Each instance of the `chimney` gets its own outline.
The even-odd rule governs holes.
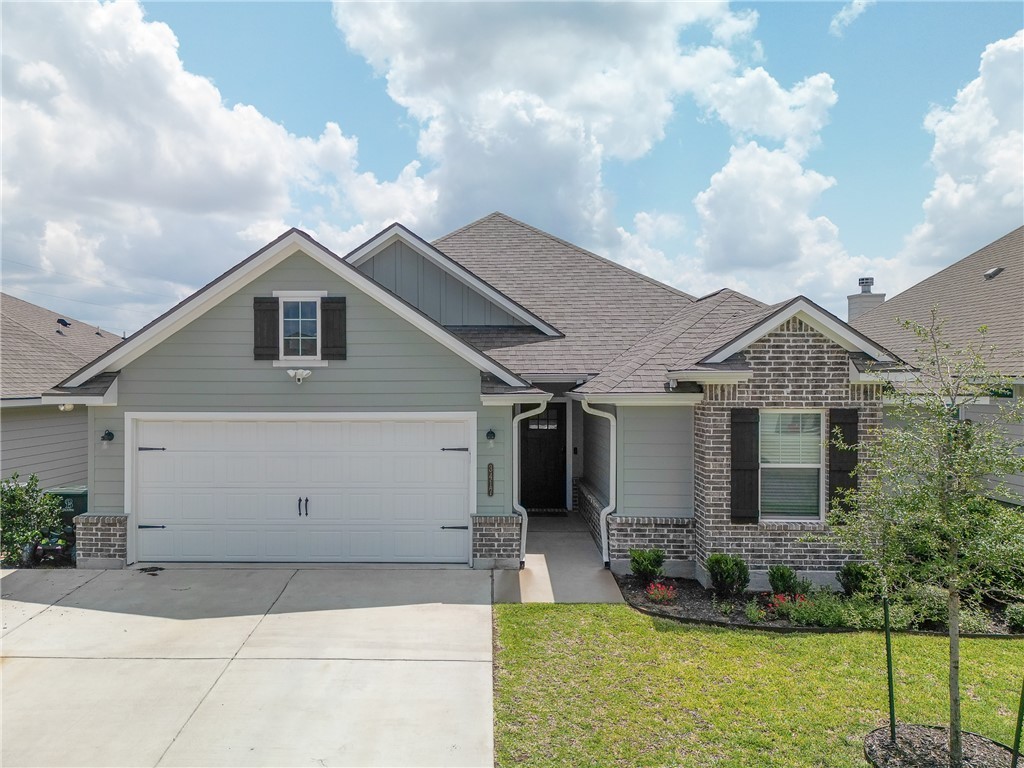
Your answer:
[[[858,280],[861,292],[848,296],[848,322],[851,323],[875,307],[883,303],[885,299],[885,294],[876,294],[871,291],[874,281],[874,277],[863,277]]]

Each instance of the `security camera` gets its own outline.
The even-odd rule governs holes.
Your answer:
[[[287,372],[290,378],[294,380],[296,384],[301,384],[304,379],[310,377],[312,372],[310,370],[300,369],[288,369]]]

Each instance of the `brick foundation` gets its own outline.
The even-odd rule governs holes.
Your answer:
[[[127,517],[122,514],[101,514],[88,513],[74,517],[77,555],[76,567],[86,569],[119,569],[125,567],[127,559]]]
[[[629,549],[662,549],[665,553],[665,567],[666,575],[678,577],[693,578],[695,574],[695,526],[693,518],[657,517],[632,517],[613,514],[608,518],[609,532],[609,553],[612,570],[619,573],[629,573]]]
[[[479,569],[519,569],[520,563],[521,518],[517,515],[488,516],[478,515],[472,517],[472,537],[473,567]]]
[[[583,482],[577,482],[576,486],[578,490],[578,505],[575,509],[586,524],[600,551],[602,539],[600,528],[600,511],[607,505],[597,497],[592,489]]]

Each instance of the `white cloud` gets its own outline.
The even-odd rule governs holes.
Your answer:
[[[358,142],[330,123],[319,137],[296,137],[249,105],[226,106],[212,82],[183,69],[173,32],[165,24],[148,22],[137,2],[105,3],[12,4],[4,7],[2,112],[3,128],[4,254],[9,263],[4,274],[5,287],[39,303],[54,305],[59,295],[90,303],[68,305],[67,313],[119,328],[134,328],[218,273],[285,228],[285,222],[316,228],[322,218],[332,222],[330,245],[343,251],[367,230],[402,216],[408,222],[430,217],[434,195],[412,164],[395,181],[383,182],[357,168]],[[300,211],[296,199],[316,201]],[[94,282],[105,283],[110,290],[89,289]]]
[[[842,37],[844,30],[852,24],[858,17],[862,15],[867,8],[875,4],[876,0],[852,0],[843,7],[831,20],[829,28],[830,34],[837,37]]]
[[[1023,29],[1009,38],[990,44],[982,54],[978,77],[961,89],[950,107],[935,106],[927,114],[923,125],[935,138],[930,161],[936,172],[935,184],[923,204],[924,220],[913,228],[900,255],[913,264],[936,266],[947,264],[962,257],[1024,223],[1024,33]]]

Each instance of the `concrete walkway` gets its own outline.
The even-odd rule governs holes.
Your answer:
[[[493,759],[491,573],[467,570],[403,570],[173,567],[151,575],[140,571],[11,571],[2,573],[2,766],[491,766]]]
[[[494,602],[499,603],[622,603],[623,598],[611,573],[603,567],[601,555],[585,523],[573,511],[564,517],[530,517],[527,530],[527,551],[524,570],[518,571],[494,571]]]

